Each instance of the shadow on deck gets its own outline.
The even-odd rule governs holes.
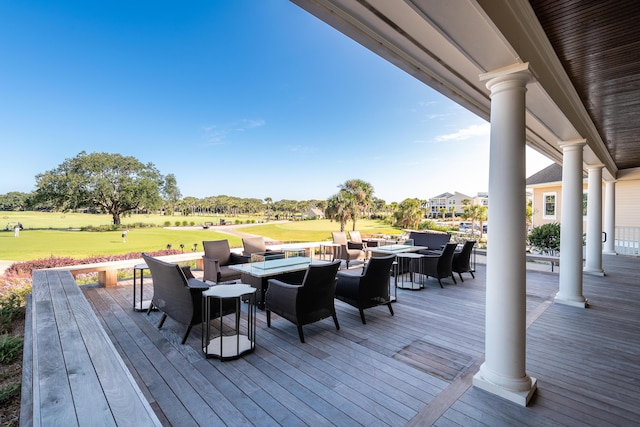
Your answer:
[[[465,275],[465,283],[445,281],[443,290],[434,279],[428,281],[423,291],[399,290],[392,318],[385,306],[367,310],[367,325],[361,324],[358,311],[336,300],[341,329],[336,331],[331,318],[305,327],[306,345],[299,342],[295,325],[274,315],[271,328],[267,328],[265,314],[259,310],[256,351],[232,362],[204,358],[199,348],[201,330],[195,326],[186,345],[179,345],[183,327],[168,319],[160,332],[156,327],[159,313],[146,314],[132,311],[130,280],[114,288],[84,287],[84,293],[158,417],[166,425],[443,425],[592,425],[596,426],[639,424],[640,416],[640,320],[638,282],[640,259],[620,256],[604,256],[605,277],[584,276],[584,295],[589,299],[590,309],[581,309],[553,303],[559,275],[546,272],[527,270],[527,373],[538,379],[538,389],[529,406],[523,408],[471,386],[471,380],[482,362],[484,353],[485,265],[478,264],[475,280]]]

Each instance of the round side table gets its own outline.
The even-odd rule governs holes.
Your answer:
[[[223,361],[236,359],[246,353],[252,352],[255,348],[256,328],[256,307],[254,295],[258,289],[246,284],[229,284],[213,286],[202,293],[204,324],[202,330],[202,348],[206,358],[215,357]],[[235,312],[233,325],[224,325],[223,302],[230,300],[234,301]],[[247,302],[246,319],[242,322],[242,302],[244,298]],[[218,306],[218,316],[211,320],[211,312],[213,303]]]

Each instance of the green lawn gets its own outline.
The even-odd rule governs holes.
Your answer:
[[[0,230],[4,229],[8,223],[21,222],[26,229],[70,229],[88,226],[93,226],[108,225],[112,223],[112,216],[101,214],[63,213],[33,212],[31,211],[23,212],[5,212],[1,212]],[[123,225],[139,223],[151,224],[160,226],[164,225],[166,221],[170,221],[172,226],[177,221],[184,221],[193,222],[197,225],[201,225],[205,222],[212,222],[217,224],[220,218],[215,216],[187,216],[177,215],[173,216],[153,215],[135,214],[121,218]],[[246,220],[251,217],[246,216],[240,217],[232,217],[226,216],[225,219],[232,222],[237,219]]]
[[[26,212],[3,212],[3,222],[21,222],[25,228],[16,239],[12,231],[0,231],[0,260],[24,261],[55,256],[67,256],[81,258],[89,256],[161,250],[171,244],[173,248],[180,249],[180,244],[185,244],[184,251],[191,251],[197,242],[197,251],[202,250],[202,240],[228,239],[231,247],[240,247],[242,243],[240,237],[201,228],[194,229],[187,227],[183,229],[149,228],[131,229],[127,236],[126,243],[122,243],[121,232],[88,232],[73,230],[82,226],[110,224],[111,219],[108,215],[46,213]],[[265,236],[286,243],[331,240],[331,231],[339,231],[339,224],[325,220],[252,225],[237,231]],[[123,220],[125,224],[139,222],[161,224],[168,219],[172,222],[183,219],[199,224],[206,221],[217,222],[216,217],[177,217],[134,215]],[[365,235],[373,233],[397,234],[401,231],[373,220],[359,220],[356,228]],[[0,230],[5,228],[6,224],[1,224]],[[351,222],[347,229],[351,229]]]
[[[339,224],[328,220],[315,220],[313,221],[303,221],[269,224],[263,224],[252,226],[250,233],[264,236],[284,242],[317,241],[331,240],[331,231],[339,231]],[[374,220],[358,220],[356,229],[364,235],[377,233],[384,234],[400,234],[402,230],[382,223],[382,222]],[[352,223],[349,222],[345,231],[352,230]]]

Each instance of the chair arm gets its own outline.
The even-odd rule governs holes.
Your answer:
[[[191,271],[190,266],[181,266],[181,268],[187,279],[195,279],[195,277]]]
[[[212,258],[204,256],[202,258],[206,269],[207,265],[209,268],[213,268],[216,272],[219,272],[220,270],[219,260],[216,258]]]
[[[188,278],[188,285],[189,289],[194,290],[201,290],[201,291],[209,289],[209,285],[199,280],[194,278],[190,278],[189,280]]]
[[[441,250],[430,250],[426,249],[428,250],[422,250],[418,251],[418,254],[430,256],[434,255],[436,256],[440,256],[442,252]]]
[[[266,305],[268,310],[269,307],[276,308],[280,308],[284,309],[288,307],[295,307],[298,291],[303,286],[289,284],[276,279],[268,279],[268,286],[266,294]]]
[[[250,262],[250,255],[249,257],[245,256],[232,252],[230,255],[229,265],[237,264],[241,264]]]
[[[364,250],[366,246],[364,243],[360,243],[352,242],[349,241],[347,244],[347,248],[350,249],[355,249]]]
[[[351,299],[358,299],[359,291],[362,275],[341,274],[341,272],[338,272],[337,277],[336,289],[335,290],[335,295],[345,297]]]

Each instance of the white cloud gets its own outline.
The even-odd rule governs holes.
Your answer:
[[[226,143],[230,136],[237,132],[243,132],[248,129],[252,129],[266,125],[266,121],[261,119],[241,119],[240,121],[225,125],[210,125],[202,126],[202,130],[204,133],[207,143],[214,145],[220,145]]]
[[[448,134],[437,136],[436,139],[438,141],[445,141],[449,140],[460,141],[469,139],[474,137],[483,136],[488,136],[490,133],[490,126],[489,122],[484,124],[476,125],[472,125],[466,128],[461,129],[456,132]]]

